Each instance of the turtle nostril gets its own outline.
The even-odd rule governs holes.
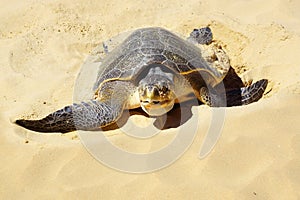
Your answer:
[[[156,96],[160,96],[159,91],[157,88],[154,88],[153,91],[153,95]]]

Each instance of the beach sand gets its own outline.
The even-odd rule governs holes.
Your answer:
[[[208,2],[194,0],[186,1],[132,1],[128,0],[96,1],[73,0],[49,1],[21,1],[13,0],[0,3],[0,94],[0,124],[1,128],[0,141],[0,199],[172,199],[300,199],[300,122],[299,118],[300,106],[300,30],[299,15],[300,2],[292,0],[252,1],[236,0],[221,1],[213,0]],[[195,108],[202,120],[193,143],[181,158],[168,167],[151,173],[143,174],[133,174],[120,172],[105,166],[92,157],[81,143],[76,132],[65,134],[45,134],[29,131],[12,123],[17,119],[24,118],[36,119],[72,103],[75,80],[85,59],[97,45],[119,33],[141,27],[156,26],[164,27],[179,34],[187,36],[193,28],[210,25],[216,41],[220,43],[230,58],[233,67],[245,81],[252,79],[256,81],[263,78],[269,79],[268,93],[260,101],[247,106],[227,108],[225,121],[220,139],[210,154],[202,160],[197,157],[210,121],[210,108],[206,106],[199,106]],[[114,130],[110,138],[121,147],[135,150],[134,144],[119,131]],[[165,139],[169,141],[169,137],[176,129],[165,130]],[[137,116],[141,121],[143,116]],[[163,143],[163,139],[157,143]]]

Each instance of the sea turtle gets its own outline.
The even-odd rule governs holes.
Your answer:
[[[235,87],[230,86],[235,83],[235,79],[229,84],[223,84],[230,70],[229,59],[221,48],[214,48],[212,56],[203,56],[206,52],[195,45],[209,45],[212,41],[212,33],[209,27],[198,29],[194,29],[189,38],[185,40],[165,29],[156,27],[152,28],[141,28],[131,33],[120,45],[114,49],[103,59],[98,71],[98,76],[94,88],[95,93],[94,98],[86,102],[67,106],[39,120],[33,120],[21,119],[16,121],[17,124],[31,130],[42,132],[67,132],[77,130],[93,130],[107,126],[117,121],[122,114],[124,109],[131,109],[140,107],[150,116],[160,116],[171,110],[176,102],[188,100],[191,94],[197,97],[199,101],[210,106],[218,107],[221,106],[232,106],[245,105],[259,100],[262,96],[268,83],[267,79],[263,79],[247,87],[243,85]]]

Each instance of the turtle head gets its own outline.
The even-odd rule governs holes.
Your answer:
[[[173,74],[171,73],[163,72],[160,67],[156,67],[150,69],[148,74],[139,82],[139,87],[138,89],[140,101],[141,106],[144,111],[151,116],[159,116],[165,114],[173,108],[176,97],[174,91],[175,88],[173,78]]]

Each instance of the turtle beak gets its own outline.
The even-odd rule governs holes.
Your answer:
[[[140,97],[141,103],[148,104],[158,104],[163,100],[160,94],[159,89],[155,86],[150,85],[150,86],[145,87],[143,91],[141,93]]]
[[[144,90],[144,98],[143,98],[146,103],[156,104],[158,101],[156,100],[160,99],[159,89],[158,91],[157,87],[151,86],[150,86],[148,87]]]
[[[168,95],[169,93],[170,92],[164,93],[160,92],[158,88],[155,86],[149,85],[151,86],[146,86],[140,93],[140,98],[141,106],[144,111],[151,116],[160,116],[166,113],[172,109],[174,104],[174,99],[172,95]]]
[[[150,116],[160,116],[165,114],[171,110],[173,108],[174,104],[174,100],[166,100],[164,101],[153,101],[150,103],[146,101],[142,102],[141,101],[141,106],[144,111]]]

